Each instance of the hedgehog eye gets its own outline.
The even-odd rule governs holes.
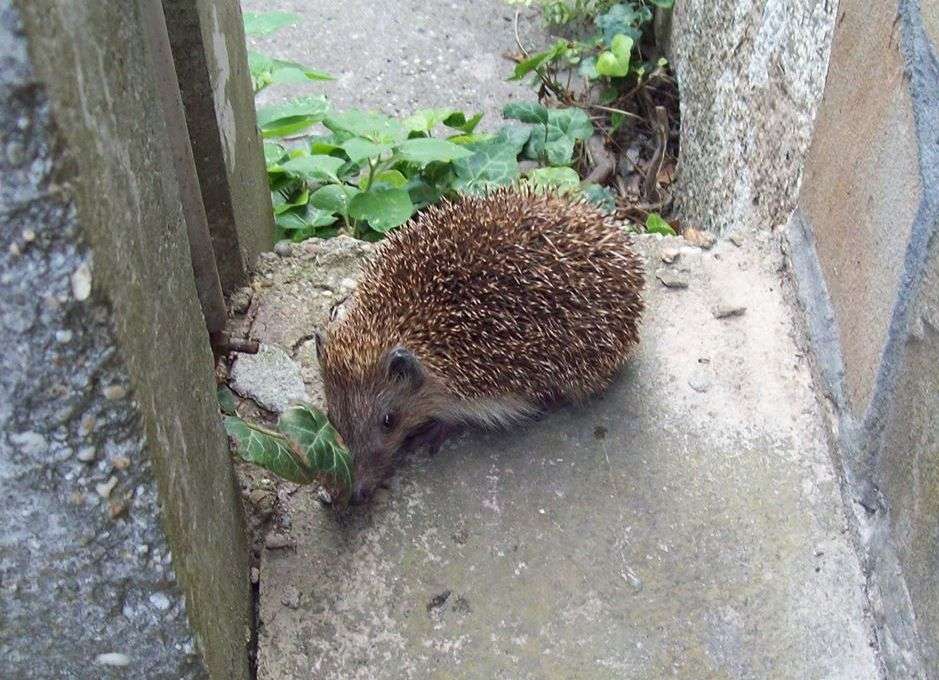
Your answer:
[[[393,414],[389,412],[384,415],[382,419],[382,426],[385,431],[390,431],[394,427],[395,423],[395,418]]]

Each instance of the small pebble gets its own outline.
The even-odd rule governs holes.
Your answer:
[[[287,535],[270,532],[265,539],[265,546],[270,550],[286,548],[292,546],[293,542]]]
[[[291,242],[283,240],[276,243],[274,247],[274,252],[281,257],[285,257],[291,255]]]
[[[72,293],[75,299],[79,301],[84,301],[90,296],[92,279],[91,270],[87,262],[81,265],[72,275],[70,280],[71,284]]]
[[[126,388],[120,385],[112,385],[105,387],[102,393],[105,399],[112,401],[121,399],[125,397],[127,393]]]
[[[746,306],[741,304],[724,302],[716,305],[712,308],[712,313],[715,318],[720,319],[731,317],[740,316],[744,314],[746,310]]]
[[[97,484],[95,487],[97,493],[103,498],[108,498],[118,482],[117,477],[111,476],[106,482]]]
[[[108,653],[100,654],[96,657],[95,662],[100,665],[115,667],[125,667],[130,665],[131,661],[130,657],[121,653],[112,652]]]
[[[740,233],[735,231],[728,235],[728,239],[737,247],[741,247],[743,243],[743,235]]]
[[[661,253],[661,258],[664,263],[670,264],[674,262],[679,258],[680,254],[679,250],[676,248],[664,248]]]
[[[295,586],[289,585],[282,590],[281,603],[285,606],[291,609],[296,609],[299,607],[301,594]]]
[[[150,595],[148,599],[151,604],[156,608],[162,611],[169,609],[171,605],[169,598],[163,592],[158,592]]]
[[[82,436],[86,436],[92,432],[96,424],[96,420],[94,416],[87,414],[81,418],[79,425],[79,432]]]
[[[683,289],[689,286],[688,278],[679,273],[669,269],[662,269],[656,272],[656,276],[665,287],[676,289]]]
[[[256,567],[252,567],[250,570],[250,580],[252,584],[257,584],[259,581],[259,569]]]
[[[36,236],[35,232],[31,229],[27,229],[22,232],[22,236],[23,240],[27,242],[31,242],[35,240]]]
[[[76,457],[79,461],[87,463],[93,462],[97,456],[97,452],[94,447],[88,446],[90,447],[84,447],[79,450]]]
[[[355,279],[350,278],[346,277],[340,281],[340,286],[349,290],[353,290],[357,287],[358,283]]]
[[[683,238],[689,243],[694,246],[700,247],[704,249],[708,249],[712,247],[716,241],[716,237],[709,232],[696,229],[692,227],[687,227],[682,233]]]
[[[702,371],[694,373],[689,379],[688,382],[689,386],[697,392],[702,393],[706,392],[710,389],[712,382],[711,376]]]
[[[111,464],[113,469],[121,471],[127,469],[130,465],[130,459],[126,456],[116,456],[111,460]]]

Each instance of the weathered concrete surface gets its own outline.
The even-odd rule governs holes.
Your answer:
[[[896,3],[841,2],[838,33],[832,49],[832,68],[816,125],[816,135],[805,168],[805,189],[801,195],[800,208],[814,226],[816,247],[838,323],[843,352],[848,405],[857,416],[862,418],[870,401],[904,265],[907,242],[922,193],[918,167],[917,143],[910,98],[905,80]],[[871,78],[879,84],[876,88],[859,87],[860,80]]]
[[[622,378],[603,398],[555,413],[512,433],[475,434],[448,444],[435,459],[413,459],[367,510],[355,511],[341,522],[319,505],[308,487],[283,496],[283,524],[294,547],[264,551],[261,572],[260,678],[598,678],[623,677],[843,678],[853,680],[879,677],[866,608],[863,576],[853,551],[809,371],[777,271],[781,259],[773,245],[750,239],[741,250],[724,241],[708,253],[687,249],[673,266],[689,280],[688,289],[670,291],[655,281],[660,247],[671,242],[644,238],[649,254],[649,306],[641,350]],[[312,286],[323,287],[336,270],[334,259],[348,258],[347,240],[296,245],[290,258],[269,262],[291,280],[306,270]],[[711,310],[729,291],[746,291],[746,313],[718,320]],[[321,325],[330,305],[316,305]]]
[[[836,438],[848,482],[845,495],[852,507],[881,648],[888,673],[896,677],[939,677],[939,580],[936,576],[939,545],[935,521],[939,498],[939,434],[935,398],[938,390],[936,330],[939,326],[937,231],[939,224],[939,71],[935,41],[939,6],[909,1],[875,4],[844,0],[840,4],[829,77],[790,239],[800,292],[808,316],[820,376],[831,401]],[[873,90],[857,81],[861,74],[879,83]]]
[[[514,8],[499,0],[478,0],[474,2],[428,2],[424,0],[406,0],[387,6],[364,0],[242,0],[244,11],[282,10],[298,13],[302,21],[267,38],[249,38],[252,47],[272,56],[294,60],[336,76],[336,82],[314,82],[305,89],[290,86],[290,94],[303,91],[326,94],[337,110],[355,107],[404,116],[418,109],[433,107],[461,108],[469,112],[484,111],[482,127],[498,127],[503,106],[514,99],[534,99],[534,91],[525,83],[505,82],[515,65],[503,57],[503,53],[516,50],[513,28]],[[538,21],[526,11],[520,24],[522,38],[528,48],[544,40]],[[261,95],[262,101],[284,97],[286,91],[271,87]]]
[[[153,81],[155,74],[138,3],[0,2],[0,173],[0,218],[2,222],[0,331],[6,358],[0,382],[0,600],[0,663],[4,677],[182,679],[206,677],[200,649],[213,678],[247,678],[250,595],[240,509],[214,398],[211,354],[196,293],[170,138]]]
[[[254,111],[254,101],[247,61],[241,10],[237,0],[163,0],[192,145],[223,289],[228,292],[244,284],[260,253],[270,249],[273,242],[273,222],[269,191]]]
[[[725,233],[732,224],[749,231],[771,229],[784,225],[795,203],[803,162],[810,142],[816,109],[823,89],[837,1],[813,0],[685,0],[676,2],[672,24],[671,48],[680,90],[681,125],[679,175],[676,181],[676,203],[687,225]]]

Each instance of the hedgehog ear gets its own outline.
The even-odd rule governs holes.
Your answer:
[[[389,351],[386,360],[388,377],[392,380],[407,383],[415,389],[421,386],[424,380],[424,370],[419,359],[410,350],[400,346]]]

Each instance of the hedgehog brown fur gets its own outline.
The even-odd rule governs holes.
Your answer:
[[[638,341],[643,277],[642,261],[632,252],[629,236],[588,204],[523,188],[503,188],[483,197],[467,197],[430,208],[386,239],[376,258],[368,262],[344,317],[331,324],[321,345],[320,358],[330,418],[350,447],[356,461],[357,489],[365,495],[390,472],[392,455],[420,434],[438,446],[449,426],[464,424],[499,424],[559,401],[580,399],[606,387]]]

